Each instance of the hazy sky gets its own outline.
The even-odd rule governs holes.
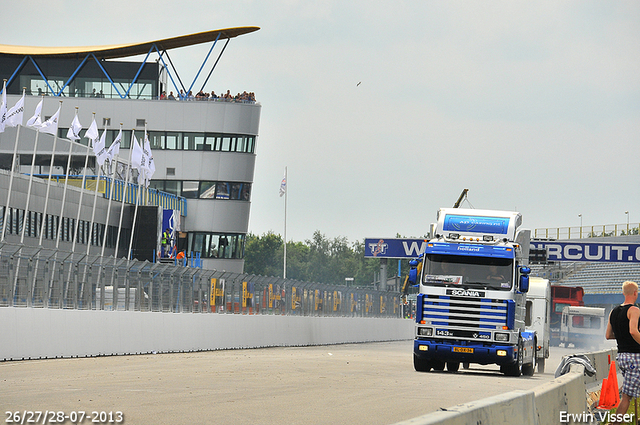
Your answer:
[[[331,238],[344,235],[352,242],[366,237],[423,236],[439,207],[451,207],[464,187],[474,208],[519,210],[527,228],[579,226],[581,213],[584,225],[626,223],[628,210],[631,223],[640,221],[640,200],[638,194],[640,119],[640,4],[636,1],[360,1],[192,1],[135,1],[25,0],[11,3],[0,28],[2,44],[54,46],[98,45],[146,41],[235,26],[259,26],[260,31],[232,39],[207,86],[208,91],[254,91],[262,107],[249,231],[260,235],[270,230],[282,234],[284,225],[284,199],[277,196],[285,165],[288,169],[287,239],[298,241],[309,240],[316,229]],[[211,44],[169,52],[184,81],[192,81]]]

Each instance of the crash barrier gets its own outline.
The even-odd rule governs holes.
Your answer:
[[[415,324],[412,320],[395,318],[343,317],[229,314],[181,314],[157,312],[80,310],[6,307],[0,309],[0,361],[45,358],[72,357],[202,351],[222,349],[256,348],[282,346],[300,346],[400,340],[411,340]]]
[[[241,314],[354,317],[374,317],[401,318],[401,301],[399,292],[378,291],[373,289],[331,285],[287,279],[196,268],[166,263],[154,263],[65,252],[46,249],[5,244],[0,247],[0,307],[26,307],[60,309],[141,311],[146,312]]]
[[[414,322],[401,318],[399,293],[212,270],[162,263],[152,263],[4,244],[0,250],[0,360],[161,352],[175,352],[254,347],[311,345],[412,339]]]
[[[562,423],[589,423],[599,419],[599,416],[587,402],[587,392],[589,387],[594,387],[609,375],[609,362],[615,360],[616,349],[584,354],[597,372],[592,376],[585,375],[585,366],[577,363],[571,364],[569,372],[531,390],[518,390],[473,402],[458,405],[439,411],[398,423],[395,425],[432,425],[505,424],[544,425]]]

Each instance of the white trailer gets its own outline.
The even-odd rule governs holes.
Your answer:
[[[546,359],[549,357],[550,337],[550,312],[551,292],[549,280],[537,277],[530,277],[529,282],[529,290],[527,294],[525,322],[526,329],[536,333],[536,343],[537,347],[536,351],[537,357],[538,373],[544,373]]]
[[[589,348],[592,347],[598,347],[604,340],[604,330],[606,325],[605,308],[568,306],[563,309],[562,316],[560,338],[565,347],[572,343],[575,347]]]

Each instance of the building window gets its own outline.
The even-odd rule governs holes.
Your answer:
[[[210,182],[206,181],[208,182],[200,182],[200,187],[199,198],[202,199],[215,199],[216,182]]]
[[[255,147],[255,136],[203,133],[175,132],[152,131],[148,133],[150,142],[151,149],[176,150],[215,151],[222,152],[254,153]],[[126,149],[130,148],[131,130],[123,130],[121,142],[121,148]],[[106,145],[108,148],[117,135],[119,131],[118,129],[107,130]],[[66,138],[68,128],[58,127],[58,136],[61,138]],[[137,120],[136,127],[144,127],[144,120]],[[103,121],[104,126],[108,126],[105,121],[111,118],[104,118]],[[84,136],[80,142],[86,144]],[[137,139],[142,139],[139,135]]]
[[[151,188],[178,196],[190,199],[206,199],[229,200],[235,200],[250,201],[251,183],[233,182],[197,181],[159,180],[153,180],[150,184]]]
[[[190,199],[197,198],[198,196],[199,181],[183,181],[182,184],[182,191],[181,196],[185,198]]]
[[[242,259],[244,255],[244,248],[245,234],[227,234],[203,232],[190,232],[188,236],[189,255],[196,255],[198,252],[201,258],[214,258],[237,259]]]

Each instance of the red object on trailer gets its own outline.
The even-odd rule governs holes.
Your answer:
[[[584,306],[584,291],[582,287],[576,287],[556,285],[551,285],[551,303],[550,326],[550,345],[558,345],[560,342],[560,334],[562,311],[565,306]]]

